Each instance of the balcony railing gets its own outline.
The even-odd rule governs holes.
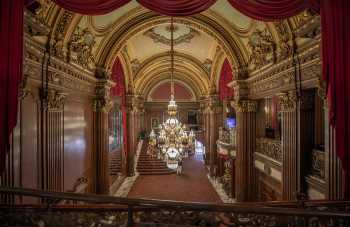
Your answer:
[[[256,140],[256,152],[257,152],[266,156],[280,163],[282,163],[282,157],[281,142],[280,140],[265,138],[259,138],[257,139]]]
[[[28,189],[10,188],[0,188],[0,193],[2,198],[10,196],[15,197],[26,196],[40,198],[43,204],[29,205],[4,204],[0,205],[0,220],[1,226],[53,226],[57,227],[84,226],[178,226],[281,226],[340,226],[344,227],[350,225],[350,215],[349,211],[350,201],[306,201],[284,202],[256,203],[217,204],[189,202],[182,202],[159,200],[125,198],[100,195],[68,193],[51,192]],[[60,205],[56,203],[62,200],[69,200],[85,202],[87,204]]]

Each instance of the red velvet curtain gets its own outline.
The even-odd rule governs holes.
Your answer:
[[[16,124],[17,118],[17,108],[18,86],[21,81],[22,76],[23,36],[23,12],[24,4],[23,0],[0,0],[0,48],[1,52],[0,57],[0,124],[1,127],[0,132],[0,172],[4,170],[5,165],[6,153],[9,147],[9,138],[12,131]]]
[[[124,74],[123,70],[122,65],[119,59],[117,58],[114,63],[112,69],[112,73],[111,77],[114,82],[116,82],[116,85],[112,88],[111,89],[111,95],[121,97],[121,109],[122,113],[123,141],[123,152],[127,153],[128,149],[128,138],[127,117],[127,109],[125,105],[125,97],[126,93],[125,84]]]
[[[233,80],[233,74],[232,69],[228,60],[226,58],[225,60],[222,67],[219,80],[219,97],[221,101],[226,100],[224,99],[229,99],[233,97],[234,93],[233,89],[227,86],[227,84]]]
[[[186,16],[196,14],[206,10],[207,9],[217,1],[215,0],[138,0],[139,3],[143,6],[158,13],[171,16]]]
[[[322,56],[323,76],[327,84],[327,96],[330,109],[330,123],[335,126],[336,136],[336,147],[337,153],[342,162],[346,177],[346,184],[345,193],[346,198],[350,198],[350,0],[323,0],[321,3],[322,45]]]
[[[56,4],[60,5],[63,8],[71,11],[74,12],[87,15],[99,15],[106,14],[126,4],[132,0],[53,0]]]
[[[161,14],[175,16],[186,16],[191,15],[202,12],[207,9],[217,1],[215,0],[138,0],[139,3],[145,7]],[[130,0],[53,0],[60,6],[71,11],[83,14],[94,15],[106,14],[130,2]]]
[[[229,3],[236,9],[249,17],[253,18],[257,20],[268,21],[284,19],[290,17],[294,16],[308,8],[312,8],[318,10],[318,0],[248,0],[250,1],[244,0],[228,0]]]

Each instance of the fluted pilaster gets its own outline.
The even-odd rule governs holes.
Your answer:
[[[303,91],[303,92],[299,99],[294,91],[278,94],[281,110],[281,145],[283,157],[282,162],[282,196],[284,200],[295,200],[300,193],[306,194],[305,176],[306,176],[308,154],[312,151],[315,142],[312,140],[314,133],[314,94],[312,90],[309,91]]]
[[[256,174],[254,164],[254,158],[256,135],[256,118],[257,102],[252,100],[242,100],[237,102],[233,102],[233,105],[236,111],[237,121],[237,154],[235,164],[235,186],[236,200],[240,202],[243,201],[251,201],[255,199],[257,185],[256,184]]]
[[[67,94],[61,92],[53,89],[49,89],[46,94],[43,98],[44,106],[45,112],[44,110],[43,121],[45,126],[43,133],[43,153],[42,157],[43,169],[43,180],[42,185],[44,190],[63,191],[64,181],[64,160],[63,133],[63,129],[64,103],[66,99]]]

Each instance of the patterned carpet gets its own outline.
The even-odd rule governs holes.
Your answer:
[[[169,175],[139,176],[129,192],[128,197],[131,198],[143,198],[154,199],[173,200],[180,201],[199,202],[222,203],[220,198],[208,180],[207,176],[207,172],[202,161],[196,159],[194,156],[184,159],[183,168],[183,173],[179,176],[175,174]]]

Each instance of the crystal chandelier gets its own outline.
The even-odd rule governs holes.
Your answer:
[[[177,105],[174,98],[174,83],[173,79],[174,69],[174,55],[173,34],[174,30],[173,19],[171,16],[171,24],[170,28],[171,34],[171,52],[170,50],[171,58],[171,92],[170,99],[167,110],[169,116],[166,121],[159,125],[159,133],[158,137],[152,128],[150,135],[150,144],[158,147],[163,155],[169,153],[166,157],[175,160],[182,158],[184,150],[193,147],[194,143],[195,135],[191,129],[190,133],[187,133],[185,124],[182,124],[177,118]]]

